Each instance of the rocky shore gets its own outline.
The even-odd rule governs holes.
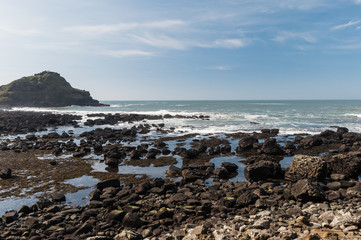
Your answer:
[[[80,116],[38,113],[10,112],[0,112],[0,132],[2,136],[0,147],[0,195],[2,199],[12,196],[21,197],[27,187],[37,186],[26,194],[42,193],[36,202],[3,213],[0,223],[0,239],[201,239],[361,239],[361,184],[358,179],[361,173],[361,134],[350,132],[346,128],[333,127],[316,135],[279,136],[278,129],[264,129],[258,132],[226,134],[214,136],[183,135],[171,136],[173,130],[161,121],[168,118],[193,118],[200,121],[208,120],[207,116],[170,116],[106,114],[89,115],[87,120],[82,120]],[[69,179],[87,176],[99,179],[90,191],[88,204],[81,206],[66,203],[66,194],[85,188],[69,186]],[[156,178],[149,175],[121,173],[123,166],[155,168],[164,166],[167,170],[163,177]],[[218,157],[232,157],[241,159],[235,162],[225,161],[217,165],[211,160]],[[97,171],[93,165],[102,163],[107,171]],[[119,122],[127,122],[132,127],[126,128],[116,127]],[[233,181],[240,174],[244,175],[245,181]],[[144,120],[157,120],[155,124],[147,124]],[[156,132],[158,137],[150,137],[149,132]],[[51,127],[54,131],[43,131]]]

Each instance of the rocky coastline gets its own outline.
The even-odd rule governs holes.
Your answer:
[[[0,132],[2,140],[0,146],[0,197],[21,196],[26,188],[37,185],[28,194],[44,192],[35,203],[5,212],[0,219],[0,239],[207,239],[361,239],[361,184],[358,178],[361,173],[361,134],[352,132],[342,127],[333,127],[316,135],[279,136],[278,129],[266,129],[253,133],[238,133],[198,138],[193,134],[173,137],[167,136],[175,129],[168,128],[164,123],[146,124],[144,120],[161,120],[169,118],[191,118],[205,122],[209,116],[114,114],[89,115],[83,122],[80,116],[43,113],[1,111],[0,116]],[[91,190],[88,203],[82,207],[66,203],[66,194],[84,189],[68,185],[65,181],[86,175],[99,180]],[[122,174],[119,170],[120,166],[155,167],[160,166],[168,168],[165,176],[156,178],[146,175]],[[218,167],[211,159],[226,156],[239,157],[243,163],[223,161]],[[98,172],[92,169],[94,163],[101,161],[106,167],[106,171]],[[247,181],[238,182],[231,180],[241,172]],[[126,128],[116,127],[119,122],[127,122],[132,127]],[[286,168],[281,163],[286,158],[292,159]],[[148,133],[154,131],[159,135],[155,138],[150,138]],[[89,159],[88,156],[100,156],[95,160]],[[69,131],[56,132],[63,127]],[[38,156],[49,156],[45,160]],[[87,126],[89,130],[79,131]],[[171,149],[170,142],[176,145]]]

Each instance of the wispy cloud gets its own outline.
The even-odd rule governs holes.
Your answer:
[[[218,48],[233,49],[240,48],[244,47],[248,45],[250,41],[248,40],[232,38],[233,39],[218,39],[212,42],[204,43],[193,43],[194,46],[204,48]]]
[[[347,28],[358,24],[361,23],[361,20],[355,20],[357,21],[352,20],[347,23],[339,25],[332,27],[332,30],[337,30]],[[361,0],[360,1],[361,3]]]
[[[0,34],[3,33],[20,36],[33,36],[37,35],[41,33],[41,31],[33,29],[20,29],[15,27],[5,26],[0,26]]]
[[[162,35],[155,36],[155,35],[148,33],[147,33],[142,36],[138,35],[132,35],[132,38],[137,41],[145,44],[148,45],[159,48],[167,48],[179,50],[184,50],[188,48],[189,46],[185,41],[179,40],[168,36]]]
[[[233,69],[229,66],[225,66],[219,65],[219,66],[212,67],[210,68],[214,70],[225,71],[229,71]]]
[[[169,19],[169,20],[160,21],[144,22],[138,22],[120,23],[116,24],[98,25],[84,25],[67,27],[63,28],[63,31],[79,33],[86,34],[93,34],[100,35],[104,34],[117,32],[122,31],[126,31],[134,29],[164,29],[171,28],[188,24],[185,21]]]
[[[155,53],[147,51],[137,50],[121,50],[117,51],[104,51],[100,53],[103,55],[104,55],[108,56],[121,58],[122,57],[139,57],[154,56],[155,54]]]
[[[361,4],[361,0],[355,0],[353,1],[357,4]]]
[[[280,32],[279,35],[272,39],[277,42],[282,43],[286,42],[290,40],[302,40],[309,43],[315,43],[317,40],[317,38],[313,36],[310,32],[297,32],[299,33],[292,32],[282,31],[284,32]]]

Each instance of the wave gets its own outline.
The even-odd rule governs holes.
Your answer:
[[[349,117],[354,117],[361,118],[361,114],[351,113],[347,113],[343,115]]]

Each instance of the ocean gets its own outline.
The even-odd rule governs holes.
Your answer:
[[[281,135],[288,135],[305,133],[312,134],[316,134],[335,126],[347,127],[350,131],[361,132],[361,100],[301,100],[263,101],[260,100],[256,101],[101,101],[111,106],[109,107],[85,107],[73,106],[61,108],[15,108],[12,110],[33,111],[44,111],[58,113],[68,113],[82,115],[84,116],[83,121],[88,120],[87,114],[96,113],[128,113],[162,115],[169,114],[173,115],[177,114],[189,116],[198,115],[202,115],[209,116],[209,120],[202,121],[193,119],[164,119],[166,126],[175,128],[174,134],[185,134],[190,133],[209,134],[243,132],[252,132],[267,128],[270,129],[275,128],[279,129]]]

